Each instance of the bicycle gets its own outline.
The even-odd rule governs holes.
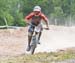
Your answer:
[[[34,31],[35,34],[32,36],[31,45],[30,43],[31,50],[30,48],[31,54],[34,54],[36,48],[39,42],[38,43],[39,39],[38,41],[39,33],[39,31],[37,35]],[[43,29],[48,30],[47,28],[43,28]]]
[[[34,54],[36,48],[38,43],[38,39],[39,33],[38,34],[34,34],[32,37],[31,44],[30,43],[31,49],[30,48],[31,54]]]
[[[33,35],[31,40],[30,47],[30,53],[33,54],[34,54],[35,50],[37,46],[38,43],[39,45],[39,39],[38,41],[39,33],[39,29],[37,30],[37,27],[35,27]],[[27,25],[29,25],[36,26],[31,24],[32,23],[27,23]],[[49,30],[48,28],[44,28],[42,29]],[[37,31],[37,35],[36,32],[36,30]]]

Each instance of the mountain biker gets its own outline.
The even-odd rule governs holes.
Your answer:
[[[29,16],[28,14],[25,18],[26,23],[30,23],[30,26],[28,30],[28,44],[27,51],[30,51],[30,47],[31,49],[30,44],[34,30],[37,25],[37,29],[36,34],[37,34],[39,30],[39,35],[38,40],[40,40],[41,34],[43,29],[42,28],[41,20],[43,19],[45,22],[47,27],[45,28],[48,30],[49,30],[49,26],[48,19],[41,11],[41,7],[39,6],[35,6],[33,10],[34,11],[29,14]],[[39,43],[40,45],[40,42]]]

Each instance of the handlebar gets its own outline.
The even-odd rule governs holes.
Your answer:
[[[50,29],[46,27],[42,27],[44,28],[43,29],[48,30]],[[27,25],[33,25],[31,23],[27,23]],[[34,24],[33,26],[35,26]]]

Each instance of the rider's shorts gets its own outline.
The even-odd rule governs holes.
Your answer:
[[[32,24],[30,24],[28,31],[29,32],[40,32],[44,29],[42,29],[42,24],[41,23],[36,26]]]

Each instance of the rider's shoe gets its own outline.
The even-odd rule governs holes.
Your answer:
[[[26,51],[30,51],[31,47],[32,46],[28,46],[26,50]]]
[[[40,44],[40,42],[37,43]]]
[[[37,41],[39,45],[40,43],[39,39],[38,41]]]

